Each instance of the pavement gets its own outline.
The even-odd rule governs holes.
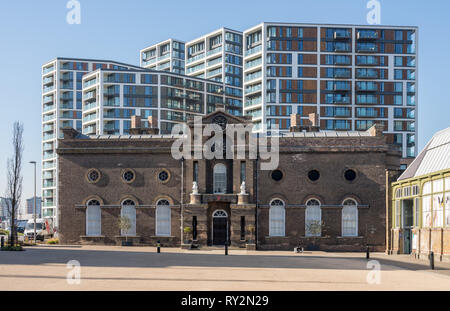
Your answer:
[[[301,290],[345,290],[377,291],[382,290],[417,290],[421,291],[438,290],[450,290],[450,263],[436,263],[436,270],[430,270],[427,262],[400,255],[389,256],[382,253],[372,253],[369,261],[365,257],[365,253],[342,253],[308,252],[301,254],[284,251],[251,251],[231,249],[227,257],[221,249],[184,250],[176,248],[163,248],[159,255],[154,247],[77,246],[37,246],[27,247],[25,252],[0,252],[0,290],[39,290],[43,291],[64,290],[147,290],[154,291],[161,290],[202,291],[229,290],[239,291],[280,290],[284,291]],[[74,268],[73,261],[80,262],[80,269]],[[79,283],[75,278],[80,275]]]

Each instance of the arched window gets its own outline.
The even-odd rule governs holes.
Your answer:
[[[285,204],[282,200],[278,199],[275,199],[270,202],[269,219],[269,235],[272,236],[285,236]]]
[[[342,216],[342,236],[346,236],[351,237],[358,236],[358,215],[357,202],[352,199],[347,199],[343,201]]]
[[[100,203],[98,200],[92,199],[87,202],[86,217],[86,235],[89,236],[100,236],[101,234],[101,212]]]
[[[305,212],[305,235],[308,237],[320,237],[322,233],[322,229],[321,208],[321,202],[316,199],[309,199],[306,204],[307,206]]]
[[[169,201],[165,199],[162,199],[157,202],[156,211],[156,236],[170,236],[171,234],[171,210]]]
[[[128,218],[130,222],[131,226],[128,230],[121,229],[121,235],[126,236],[136,236],[136,210],[135,208],[136,204],[133,200],[129,199],[122,201],[121,216],[121,217]]]
[[[226,193],[227,184],[226,167],[224,164],[216,164],[214,167],[214,173],[213,171],[214,179],[214,193],[220,193],[218,194]]]

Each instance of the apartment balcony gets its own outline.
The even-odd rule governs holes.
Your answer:
[[[83,109],[81,110],[86,111],[87,111],[92,109],[98,107],[97,102],[91,102],[91,103],[83,105]]]
[[[217,58],[207,62],[207,67],[211,67],[218,64],[222,64],[222,57],[219,57]]]
[[[351,38],[350,32],[346,30],[341,30],[343,31],[335,31],[333,36],[335,40],[347,40]]]
[[[49,76],[51,77],[47,77],[43,79],[43,84],[45,85],[50,84],[54,82],[54,80],[53,76]]]
[[[43,118],[43,122],[45,122],[50,121],[55,119],[55,115],[53,114],[49,115],[45,115]]]
[[[357,71],[356,76],[356,78],[361,79],[377,79],[378,77],[378,71],[371,71],[363,72]]]
[[[357,96],[357,104],[366,105],[366,104],[371,105],[376,105],[378,102],[377,97],[373,96],[367,96],[360,97],[362,96]]]
[[[246,51],[245,52],[245,56],[249,56],[260,52],[262,51],[262,45],[258,45],[258,46],[252,48]]]
[[[218,46],[220,47],[217,47],[207,52],[206,54],[207,58],[208,56],[216,54],[222,51],[222,46]]]
[[[97,83],[97,79],[92,79],[83,83],[83,88],[87,88],[91,86],[96,84]]]
[[[56,157],[56,154],[52,152],[50,153],[45,153],[44,152],[43,157],[44,161],[46,159],[51,159]]]
[[[170,58],[170,53],[168,53],[166,54],[161,56],[156,59],[159,61],[160,61]]]
[[[55,105],[46,105],[43,107],[43,111],[46,112],[51,111],[55,109]]]
[[[53,96],[45,96],[43,100],[44,105],[45,104],[54,102],[53,101]]]
[[[51,169],[56,167],[56,166],[55,162],[51,161],[45,161],[47,162],[43,162],[42,168],[45,169]]]
[[[350,50],[351,50],[349,45],[347,44],[336,44],[334,48],[334,52],[350,52]]]
[[[44,75],[51,72],[55,70],[55,67],[53,66],[49,67],[43,69],[43,73]]]
[[[85,117],[83,117],[82,121],[85,122],[89,122],[97,119],[97,115],[95,114],[91,114],[93,115],[89,115]]]
[[[261,84],[259,84],[255,86],[247,87],[245,89],[245,93],[246,95],[249,94],[257,92],[259,92],[263,89],[262,88]]]
[[[210,71],[206,73],[206,77],[209,78],[213,76],[215,76],[222,73],[222,68],[218,68],[218,69]]]
[[[142,62],[142,66],[145,66],[143,67],[154,64],[157,62],[157,58],[155,56],[154,58],[145,60],[145,58]]]
[[[199,54],[194,56],[187,59],[187,62],[188,64],[202,59],[206,56],[204,54],[203,52]]]
[[[371,85],[361,86],[357,86],[357,88],[356,90],[360,92],[374,92],[378,91],[378,85],[376,84],[369,84]]]
[[[52,140],[50,139],[55,139],[56,135],[54,134],[47,134],[43,135],[43,141]]]
[[[347,96],[344,96],[340,97],[334,97],[332,101],[333,104],[350,104],[351,100],[351,97]]]
[[[55,88],[53,84],[52,86],[46,87],[43,88],[43,93],[46,93],[54,90]]]
[[[42,188],[47,188],[54,187],[55,185],[54,181],[50,180],[52,181],[44,181],[42,185],[44,187]]]
[[[363,30],[365,31],[360,30],[357,34],[357,40],[375,40],[379,38],[378,32],[373,30]]]
[[[96,93],[94,92],[88,92],[90,93],[85,93],[83,97],[83,100],[87,101],[92,100],[94,99],[95,101],[96,97]]]
[[[343,78],[341,79],[351,78],[351,71],[336,71],[333,73],[333,77],[336,78]]]
[[[332,90],[333,91],[342,92],[349,91],[351,90],[350,83],[334,83]]]
[[[46,132],[53,131],[54,129],[54,128],[53,124],[48,124],[43,126],[43,131]]]
[[[69,110],[73,109],[73,105],[72,103],[70,104],[60,104],[60,109],[71,109]]]
[[[369,53],[374,53],[378,52],[378,46],[376,45],[373,45],[369,46],[357,46],[357,51],[358,53],[362,52]]]

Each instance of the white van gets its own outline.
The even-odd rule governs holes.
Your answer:
[[[36,240],[39,240],[44,241],[45,238],[47,238],[51,237],[51,230],[47,230],[45,220],[45,219],[40,218],[42,219],[36,219]],[[33,219],[28,221],[25,228],[24,234],[29,240],[33,240],[34,238],[34,221]]]

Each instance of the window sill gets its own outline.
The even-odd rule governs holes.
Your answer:
[[[336,238],[341,239],[362,239],[365,237],[361,236],[339,236]]]
[[[156,236],[151,236],[151,238],[176,238],[176,236],[158,236],[154,235]]]
[[[284,236],[267,236],[265,237],[266,239],[277,238],[287,239],[290,237]]]

